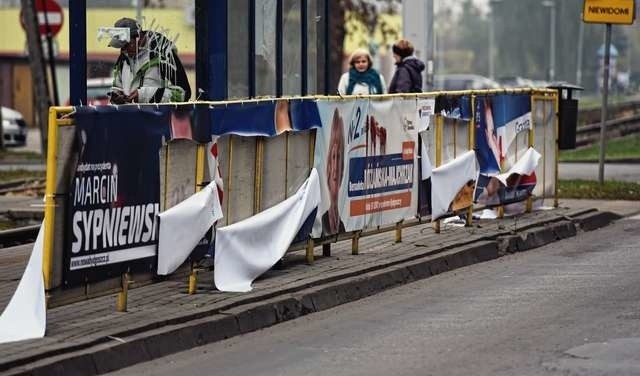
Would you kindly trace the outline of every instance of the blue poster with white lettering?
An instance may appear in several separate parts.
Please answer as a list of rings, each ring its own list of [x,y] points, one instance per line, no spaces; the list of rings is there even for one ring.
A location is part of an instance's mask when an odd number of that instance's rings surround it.
[[[122,106],[118,108],[110,106],[78,107],[75,115],[78,162],[73,175],[68,198],[66,231],[64,245],[64,286],[67,287],[120,275],[126,271],[153,270],[156,255],[157,231],[157,216],[160,207],[159,154],[163,142],[171,137],[171,111],[169,107],[146,107]]]
[[[488,206],[502,205],[522,201],[530,196],[537,182],[535,172],[529,175],[515,174],[508,179],[506,184],[501,183],[495,176],[508,170],[527,153],[529,142],[529,131],[532,127],[531,110],[531,99],[529,94],[500,94],[496,95],[477,96],[475,103],[475,128],[476,154],[480,168],[480,173],[474,198],[474,202]]]
[[[518,135],[528,131],[532,128],[531,111],[531,100],[529,94],[499,94],[495,95],[477,96],[475,100],[475,131],[476,151],[481,173],[491,175],[498,173],[502,167],[508,169],[516,160],[516,150],[514,141]],[[521,146],[521,152],[526,151],[527,143]]]

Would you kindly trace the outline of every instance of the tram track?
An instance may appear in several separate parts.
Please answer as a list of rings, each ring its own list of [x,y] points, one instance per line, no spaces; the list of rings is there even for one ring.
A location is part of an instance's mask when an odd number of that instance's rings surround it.
[[[608,138],[622,137],[631,134],[640,132],[640,114],[632,115],[606,121],[607,137]],[[576,131],[576,146],[585,146],[599,142],[601,125],[600,122],[578,127]]]
[[[41,224],[31,225],[27,226],[19,227],[12,229],[4,230],[0,231],[0,248],[6,248],[21,245],[32,243],[35,241],[39,231]]]

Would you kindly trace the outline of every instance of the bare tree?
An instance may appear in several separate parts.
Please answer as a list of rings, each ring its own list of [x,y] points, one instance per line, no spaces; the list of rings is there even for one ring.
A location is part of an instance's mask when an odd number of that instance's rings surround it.
[[[39,25],[37,15],[35,8],[35,0],[21,0],[21,4],[23,19],[26,31],[29,57],[34,92],[35,112],[35,122],[41,133],[41,145],[42,157],[46,158],[48,134],[48,113],[51,102],[48,89],[46,69],[41,40],[39,33]]]

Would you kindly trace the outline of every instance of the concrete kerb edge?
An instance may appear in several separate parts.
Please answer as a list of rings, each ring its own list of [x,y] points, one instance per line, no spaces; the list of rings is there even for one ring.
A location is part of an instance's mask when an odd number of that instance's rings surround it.
[[[580,227],[581,231],[591,231],[608,225],[612,222],[619,219],[623,218],[621,215],[614,213],[606,211],[599,211],[597,212],[587,213],[583,215],[577,216],[571,219]]]
[[[26,366],[17,366],[11,375],[66,375],[79,374],[88,375],[105,373],[164,356],[260,329],[374,295],[387,289],[473,264],[498,258],[509,253],[525,251],[559,240],[576,235],[579,228],[587,232],[607,225],[621,217],[612,213],[587,210],[570,219],[551,221],[542,228],[525,231],[520,235],[499,236],[494,240],[482,240],[423,258],[410,260],[380,269],[348,277],[297,292],[236,306],[213,315],[181,323],[174,323],[148,331],[135,334],[128,338],[116,339],[72,353],[65,353],[49,358],[44,358]]]

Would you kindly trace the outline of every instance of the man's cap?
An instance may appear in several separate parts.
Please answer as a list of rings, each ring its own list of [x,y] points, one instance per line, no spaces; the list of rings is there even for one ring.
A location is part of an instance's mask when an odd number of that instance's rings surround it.
[[[129,29],[129,34],[130,40],[138,36],[140,30],[140,26],[136,20],[129,18],[121,18],[115,22],[114,27],[119,28],[125,28]],[[113,37],[110,42],[108,46],[116,48],[122,48],[127,45],[129,41],[123,40],[117,37]]]

